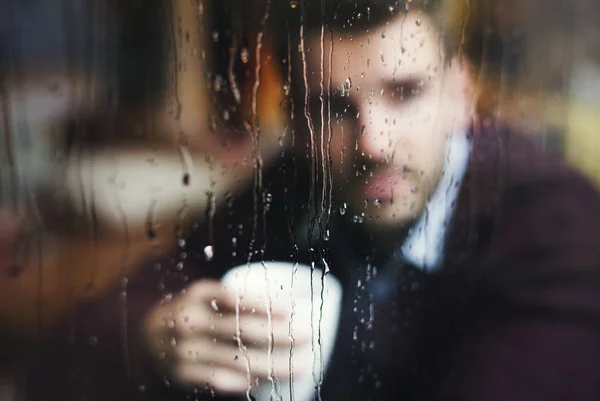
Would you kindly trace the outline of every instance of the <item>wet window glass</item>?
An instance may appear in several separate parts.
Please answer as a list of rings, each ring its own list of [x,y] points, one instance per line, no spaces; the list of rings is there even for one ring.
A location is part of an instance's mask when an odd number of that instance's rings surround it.
[[[144,0],[4,0],[0,10],[0,400],[297,400],[598,400],[600,362],[600,158],[600,50],[597,0],[562,0]]]

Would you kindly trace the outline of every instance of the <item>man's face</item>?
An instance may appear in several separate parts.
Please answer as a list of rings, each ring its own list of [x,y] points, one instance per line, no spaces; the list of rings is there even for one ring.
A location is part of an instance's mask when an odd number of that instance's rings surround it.
[[[468,73],[456,61],[449,65],[444,61],[442,41],[426,15],[414,12],[364,33],[334,32],[332,41],[326,30],[323,43],[319,34],[308,37],[307,65],[312,96],[311,113],[318,136],[322,131],[327,142],[328,124],[321,131],[321,66],[324,59],[323,77],[325,121],[327,121],[328,98],[331,102],[331,139],[330,147],[334,190],[338,206],[347,205],[348,212],[358,216],[366,223],[381,227],[392,227],[399,224],[409,223],[421,214],[444,169],[447,139],[450,134],[468,129],[470,99],[467,95]],[[330,78],[331,82],[331,97],[327,96]]]

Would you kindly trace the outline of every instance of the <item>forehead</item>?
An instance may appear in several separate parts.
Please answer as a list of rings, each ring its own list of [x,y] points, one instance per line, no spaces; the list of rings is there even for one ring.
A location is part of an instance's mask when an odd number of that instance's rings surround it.
[[[413,77],[436,76],[441,72],[444,58],[442,42],[430,17],[420,12],[414,12],[403,17],[399,17],[363,32],[344,32],[342,28],[331,33],[325,29],[323,38],[319,32],[309,36],[308,45],[310,52],[307,58],[312,75],[318,74],[322,60],[326,71],[330,71],[334,82],[348,78],[371,81],[403,80]]]

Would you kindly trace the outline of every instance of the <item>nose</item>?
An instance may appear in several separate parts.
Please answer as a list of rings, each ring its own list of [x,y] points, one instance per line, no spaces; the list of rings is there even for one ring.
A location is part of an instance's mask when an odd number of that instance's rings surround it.
[[[359,112],[357,136],[358,150],[365,158],[377,163],[386,163],[391,161],[394,152],[394,148],[399,136],[398,128],[391,112],[384,105],[378,104],[372,101],[361,99],[360,103],[357,108]]]

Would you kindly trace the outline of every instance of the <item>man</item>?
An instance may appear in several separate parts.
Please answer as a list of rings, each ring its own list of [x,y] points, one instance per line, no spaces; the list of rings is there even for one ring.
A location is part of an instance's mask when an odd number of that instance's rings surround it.
[[[305,10],[304,36],[300,42],[307,96],[306,123],[318,155],[325,154],[325,162],[312,170],[324,178],[325,195],[332,181],[333,204],[318,205],[315,216],[332,216],[309,233],[310,249],[323,249],[325,263],[345,282],[346,302],[333,361],[326,374],[321,393],[323,399],[486,400],[596,400],[600,395],[600,253],[596,244],[600,223],[600,197],[591,184],[550,155],[544,155],[525,139],[485,113],[476,113],[477,70],[485,54],[477,37],[469,36],[468,24],[462,26],[463,40],[438,36],[443,31],[436,2],[373,2],[364,5],[325,1]]]
[[[296,229],[298,255],[278,235],[282,220],[274,220],[265,259],[289,259],[322,264],[344,283],[345,299],[334,356],[322,383],[315,383],[322,400],[374,399],[443,400],[597,399],[600,338],[596,330],[600,328],[600,255],[594,241],[600,222],[600,197],[587,181],[486,115],[475,113],[477,70],[483,56],[475,38],[465,37],[464,58],[459,57],[459,48],[449,37],[447,45],[438,35],[445,30],[438,17],[438,4],[414,1],[406,3],[390,2],[307,2],[289,12],[305,13],[295,69],[300,86],[306,88],[294,105],[306,125],[311,192],[308,205],[300,201],[307,190],[302,180],[287,183],[288,192],[296,192],[296,202],[310,211],[306,224]],[[166,376],[191,388],[209,382],[217,394],[244,396],[246,371],[231,343],[227,350],[222,341],[234,335],[222,315],[211,311],[210,301],[231,305],[218,280],[193,284],[184,295],[151,311],[147,332],[155,339],[154,353],[168,357]],[[202,342],[216,332],[215,357]],[[215,322],[212,330],[202,329],[202,321]],[[169,335],[177,339],[177,347],[168,347]],[[183,343],[183,352],[175,350]]]

